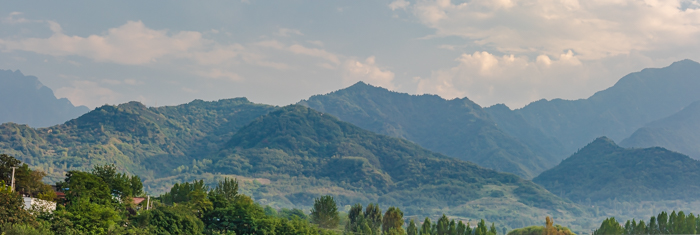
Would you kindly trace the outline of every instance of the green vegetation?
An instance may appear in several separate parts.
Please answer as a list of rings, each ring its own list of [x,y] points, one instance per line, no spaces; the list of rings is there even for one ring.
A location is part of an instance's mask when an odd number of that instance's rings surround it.
[[[605,219],[602,223],[599,228],[594,231],[593,235],[619,235],[623,234],[627,235],[638,234],[697,234],[700,230],[700,219],[691,213],[687,215],[682,211],[676,213],[674,210],[670,215],[666,212],[662,212],[656,216],[652,216],[646,224],[644,220],[635,221],[634,218],[632,221],[628,220],[623,226],[613,217]]]
[[[530,179],[555,164],[554,158],[542,147],[537,147],[537,141],[529,141],[537,151],[533,151],[528,145],[502,131],[491,119],[491,115],[479,106],[467,98],[446,100],[434,95],[422,95],[418,96],[394,92],[378,87],[374,87],[360,82],[350,87],[324,95],[317,95],[299,103],[325,113],[331,114],[343,120],[373,132],[406,139],[414,142],[427,149],[503,172],[508,172]]]
[[[693,103],[679,112],[663,119],[652,122],[637,130],[629,137],[620,142],[620,145],[626,147],[652,147],[657,146],[662,147],[685,154],[695,159],[700,159],[700,131],[700,101]]]
[[[383,206],[398,206],[409,216],[435,216],[444,213],[464,218],[484,218],[511,228],[530,224],[549,213],[573,222],[573,217],[586,213],[569,202],[562,200],[529,181],[523,180],[511,174],[501,173],[428,151],[413,143],[400,139],[379,135],[362,129],[333,117],[302,106],[293,105],[282,108],[254,121],[237,132],[215,159],[214,170],[223,174],[245,175],[249,177],[269,179],[269,183],[261,185],[252,195],[258,200],[265,201],[274,206],[287,207],[313,204],[312,199],[325,195],[333,195],[339,205],[376,202]],[[514,211],[521,212],[527,216],[517,215]]]
[[[558,224],[555,225],[553,219],[546,217],[545,226],[531,226],[523,228],[515,229],[507,233],[507,235],[576,235],[568,228],[562,226]]]
[[[201,177],[204,168],[211,165],[212,161],[207,159],[208,155],[218,150],[222,144],[229,140],[235,131],[252,120],[274,109],[273,106],[254,104],[242,98],[209,102],[198,100],[178,106],[148,108],[136,101],[116,106],[102,106],[78,118],[56,126],[36,129],[23,125],[8,123],[0,125],[0,151],[14,156],[31,166],[47,173],[48,180],[54,182],[59,181],[68,170],[88,170],[97,165],[113,164],[123,171],[140,176],[145,179],[144,184],[148,192],[163,192],[176,181],[181,179],[192,180],[197,176],[215,181],[217,177]]]
[[[695,201],[700,191],[700,162],[683,155],[659,147],[642,149],[626,149],[618,146],[610,139],[602,137],[597,139],[555,167],[544,172],[533,181],[543,186],[553,193],[581,203],[607,203],[613,201],[626,201],[633,202],[674,200]]]

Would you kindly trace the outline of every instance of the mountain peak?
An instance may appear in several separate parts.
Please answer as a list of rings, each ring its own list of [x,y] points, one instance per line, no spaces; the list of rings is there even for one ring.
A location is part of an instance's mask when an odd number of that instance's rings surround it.
[[[690,59],[686,59],[682,60],[674,62],[669,66],[667,67],[677,67],[694,66],[699,66],[700,64],[700,63],[697,62]]]

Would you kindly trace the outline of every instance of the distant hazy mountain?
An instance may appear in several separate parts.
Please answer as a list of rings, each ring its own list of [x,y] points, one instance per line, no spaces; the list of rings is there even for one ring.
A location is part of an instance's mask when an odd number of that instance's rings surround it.
[[[621,146],[630,147],[648,147],[659,146],[688,155],[696,159],[700,159],[700,101],[693,103],[679,112],[673,115],[646,125],[636,131],[629,137],[620,143]]]
[[[543,132],[558,139],[569,153],[573,152],[591,140],[599,136],[607,136],[618,141],[629,136],[639,128],[652,121],[666,117],[679,111],[693,102],[700,100],[700,64],[690,60],[682,60],[664,68],[645,69],[639,72],[632,73],[622,78],[613,86],[607,89],[596,93],[588,99],[572,100],[555,99],[550,101],[544,100],[537,101],[515,111],[523,117],[529,124],[538,128]]]
[[[561,162],[558,166],[544,172],[532,180],[546,188],[551,192],[578,202],[611,200],[628,201],[688,200],[698,200],[697,195],[700,195],[700,162],[689,157],[660,147],[627,149],[618,146],[612,140],[602,136],[586,146],[570,157]]]
[[[23,75],[20,71],[0,70],[0,123],[12,122],[22,124],[26,124],[35,127],[47,127],[53,125],[60,124],[64,122],[77,117],[89,111],[88,107],[82,106],[76,107],[68,100],[64,98],[57,99],[51,89],[45,86],[39,81],[37,77]]]
[[[365,129],[378,133],[410,140],[430,150],[463,160],[470,161],[482,166],[500,171],[513,173],[530,179],[556,163],[548,153],[532,151],[527,145],[498,128],[487,112],[478,105],[466,98],[450,100],[446,100],[434,95],[412,95],[390,91],[360,82],[347,88],[324,95],[317,95],[299,103],[319,111],[331,114]]]

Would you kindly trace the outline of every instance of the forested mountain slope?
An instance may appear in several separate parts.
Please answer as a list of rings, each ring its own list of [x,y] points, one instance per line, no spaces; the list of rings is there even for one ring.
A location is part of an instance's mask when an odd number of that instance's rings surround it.
[[[614,140],[619,141],[629,136],[639,128],[648,123],[671,115],[679,111],[693,102],[700,100],[700,64],[690,60],[682,60],[664,68],[645,69],[639,72],[632,73],[622,78],[613,86],[607,89],[596,93],[587,99],[573,100],[554,99],[549,101],[545,100],[536,101],[520,109],[514,110],[519,114],[530,124],[539,128],[545,133],[558,139],[565,147],[568,152],[572,153],[592,139],[601,136],[607,136]]]
[[[360,82],[350,87],[324,95],[317,95],[299,103],[325,113],[331,114],[360,127],[378,133],[410,140],[430,150],[463,160],[473,162],[481,166],[504,172],[510,172],[526,178],[531,178],[556,163],[548,153],[543,151],[534,151],[522,142],[500,130],[481,107],[467,98],[446,100],[434,95],[412,95],[390,91]]]
[[[93,165],[114,163],[122,170],[141,175],[147,181],[179,173],[184,169],[207,163],[203,159],[220,148],[239,128],[274,109],[274,106],[254,104],[243,98],[209,102],[196,100],[187,104],[154,108],[148,108],[136,101],[115,106],[107,105],[98,108],[78,118],[56,126],[35,129],[27,126],[10,123],[0,124],[0,152],[14,156],[49,173],[49,179],[61,179],[67,169],[90,169]]]
[[[89,111],[88,107],[82,106],[76,107],[68,100],[64,98],[57,99],[51,89],[45,86],[39,81],[37,77],[23,75],[20,71],[0,70],[0,123],[12,122],[22,124],[26,124],[33,127],[46,127],[62,123],[69,120],[77,117]]]
[[[400,206],[409,215],[420,215],[445,213],[470,218],[482,216],[491,220],[516,224],[533,218],[522,214],[537,215],[554,214],[566,221],[570,216],[582,212],[576,206],[553,195],[537,185],[514,175],[483,168],[472,163],[459,160],[426,150],[406,140],[377,134],[339,120],[334,117],[297,104],[276,110],[240,129],[225,146],[219,154],[210,170],[221,173],[268,179],[271,183],[262,185],[253,195],[263,201],[280,203],[289,202],[296,205],[311,205],[314,197],[326,194],[334,195],[341,205],[377,201],[382,205]]]
[[[532,180],[546,188],[551,192],[578,202],[613,200],[620,201],[647,201],[676,200],[695,201],[700,193],[700,162],[681,154],[658,147],[648,148],[622,148],[606,137],[600,137],[570,157],[561,162],[558,166],[544,172]]]
[[[688,155],[695,159],[700,159],[700,101],[693,103],[679,112],[666,118],[652,122],[637,130],[629,137],[623,140],[619,145],[627,147],[648,147],[659,146]]]

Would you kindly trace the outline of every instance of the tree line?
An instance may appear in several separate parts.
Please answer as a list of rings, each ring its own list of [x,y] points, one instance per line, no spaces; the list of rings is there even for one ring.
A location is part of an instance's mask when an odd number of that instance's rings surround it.
[[[593,235],[599,235],[608,234],[612,235],[631,234],[696,234],[700,229],[700,217],[697,216],[691,213],[687,215],[682,211],[677,212],[673,211],[670,215],[666,212],[661,212],[656,216],[652,216],[647,223],[643,220],[636,221],[635,219],[626,221],[624,225],[620,224],[613,216],[604,220],[599,228],[594,231]]]

